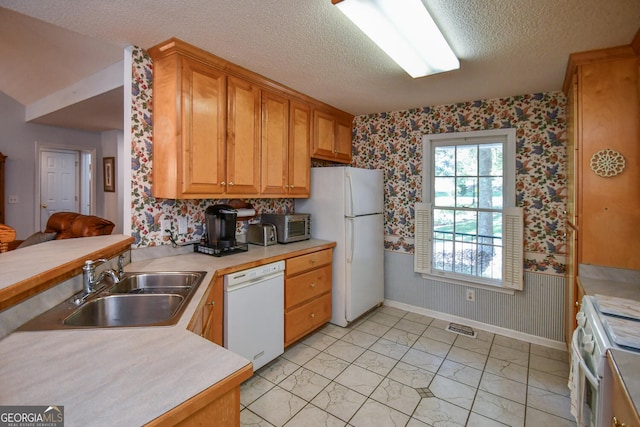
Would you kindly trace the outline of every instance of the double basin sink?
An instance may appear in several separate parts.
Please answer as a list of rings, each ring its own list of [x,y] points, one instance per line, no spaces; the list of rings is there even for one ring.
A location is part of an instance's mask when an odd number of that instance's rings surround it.
[[[191,272],[138,272],[126,273],[119,282],[110,284],[87,298],[80,305],[75,301],[75,297],[56,306],[23,325],[17,330],[46,330],[51,329],[162,326],[176,324],[205,275],[205,271],[193,271]]]

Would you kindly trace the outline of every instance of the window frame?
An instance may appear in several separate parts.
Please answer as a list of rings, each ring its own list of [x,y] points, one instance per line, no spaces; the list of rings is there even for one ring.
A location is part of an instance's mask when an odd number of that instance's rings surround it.
[[[510,128],[489,130],[423,135],[422,140],[423,153],[422,158],[422,202],[420,207],[416,206],[416,218],[419,208],[424,216],[424,209],[429,209],[428,216],[424,217],[428,223],[428,261],[426,266],[418,267],[418,256],[416,252],[416,271],[422,273],[425,278],[441,280],[451,283],[500,291],[511,292],[522,289],[522,281],[506,280],[505,274],[510,277],[511,273],[505,273],[505,261],[512,265],[522,264],[522,260],[506,259],[507,254],[503,254],[502,280],[484,278],[479,276],[433,269],[431,265],[433,254],[433,234],[434,172],[432,162],[434,145],[462,145],[503,142],[503,205],[501,210],[503,217],[503,251],[506,251],[507,242],[506,229],[517,222],[519,217],[521,224],[522,209],[516,207],[516,129]],[[416,251],[421,238],[416,231]],[[520,255],[524,254],[522,248]],[[521,271],[515,273],[522,275]],[[508,225],[505,221],[511,221]],[[515,217],[511,215],[520,215]]]

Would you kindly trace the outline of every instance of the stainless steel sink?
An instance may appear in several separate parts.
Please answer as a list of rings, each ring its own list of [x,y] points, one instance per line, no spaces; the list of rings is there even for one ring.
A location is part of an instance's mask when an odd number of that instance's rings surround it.
[[[138,273],[129,273],[116,284],[109,289],[109,293],[116,294],[126,293],[129,294],[158,294],[169,293],[173,294],[186,295],[201,278],[202,272],[181,272],[149,273],[142,272]]]
[[[155,294],[151,295],[111,295],[95,299],[86,303],[64,320],[64,324],[70,326],[117,327],[129,327],[163,323],[172,317],[184,300],[184,296],[171,294]]]
[[[92,295],[81,305],[74,303],[75,297],[65,301],[20,327],[18,330],[40,330],[57,329],[156,326],[172,325],[176,323],[185,309],[198,286],[206,274],[203,270],[196,272],[154,272],[126,273],[119,283],[107,286],[102,290]]]

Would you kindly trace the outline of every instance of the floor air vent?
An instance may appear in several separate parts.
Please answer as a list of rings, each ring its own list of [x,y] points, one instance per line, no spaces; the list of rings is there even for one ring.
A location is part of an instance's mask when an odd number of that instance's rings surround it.
[[[472,338],[476,338],[477,334],[471,327],[454,323],[449,323],[449,324],[446,328],[447,331],[453,332],[462,335],[467,336]]]

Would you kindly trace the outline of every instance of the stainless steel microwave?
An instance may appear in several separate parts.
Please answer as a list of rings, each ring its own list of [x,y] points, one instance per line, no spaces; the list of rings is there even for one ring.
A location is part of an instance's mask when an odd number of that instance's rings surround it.
[[[277,242],[280,243],[288,243],[310,239],[311,233],[310,214],[299,213],[301,214],[261,214],[261,224],[272,224],[276,226]]]

